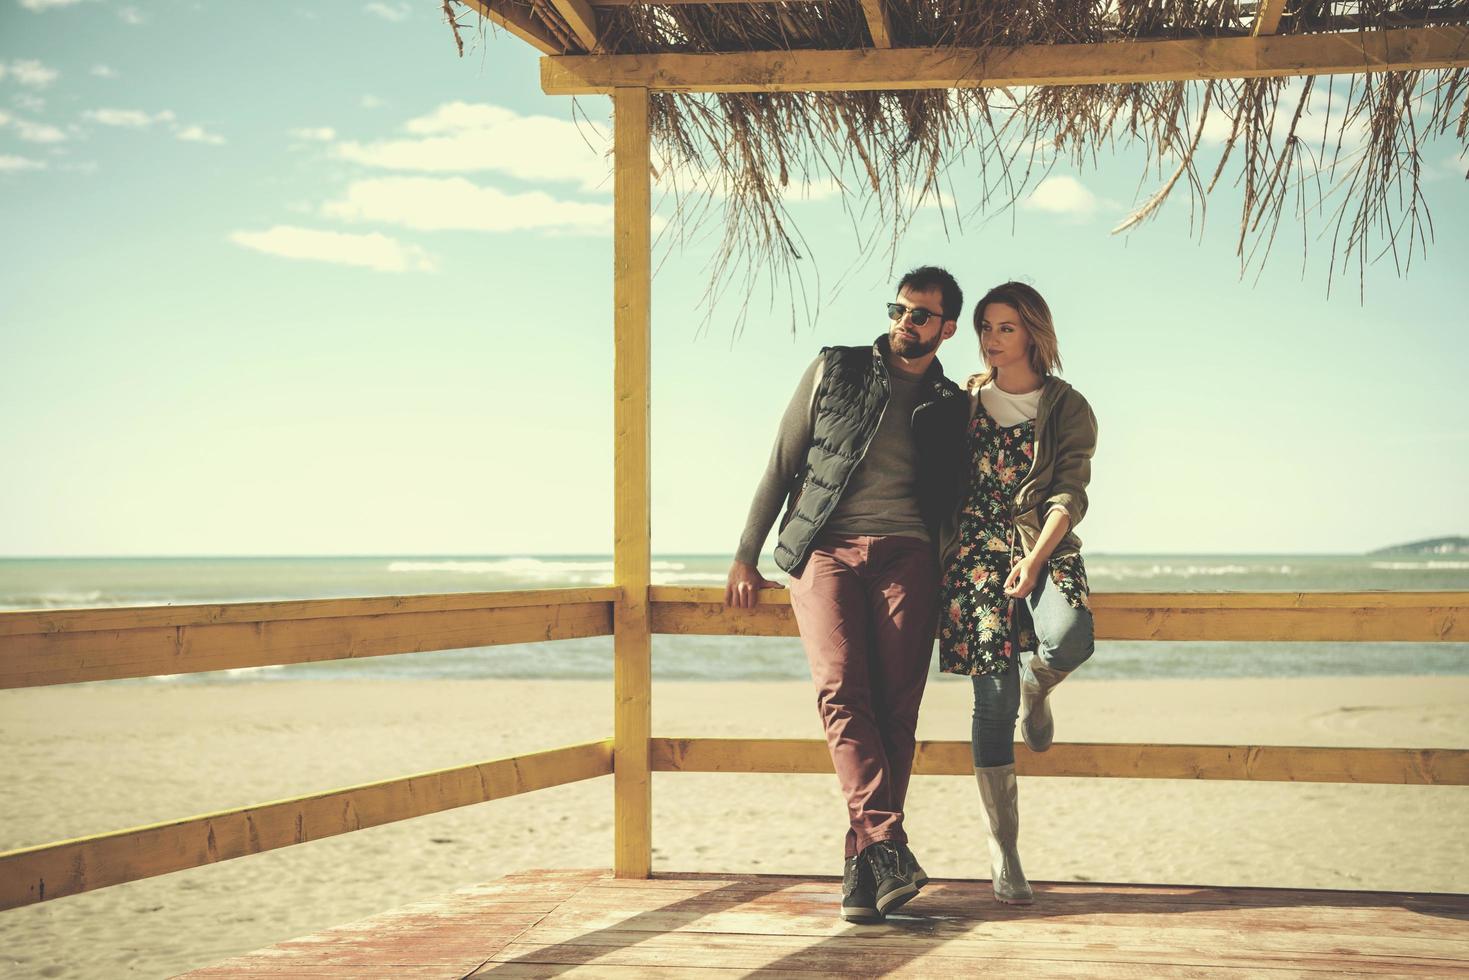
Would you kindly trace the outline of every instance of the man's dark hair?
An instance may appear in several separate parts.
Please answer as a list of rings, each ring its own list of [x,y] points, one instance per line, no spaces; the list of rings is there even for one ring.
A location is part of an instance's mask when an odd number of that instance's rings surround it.
[[[914,269],[906,274],[899,282],[896,291],[900,292],[905,288],[919,292],[931,290],[936,288],[941,291],[943,308],[942,313],[945,320],[958,320],[963,304],[963,293],[953,276],[944,269],[934,266],[923,266]]]

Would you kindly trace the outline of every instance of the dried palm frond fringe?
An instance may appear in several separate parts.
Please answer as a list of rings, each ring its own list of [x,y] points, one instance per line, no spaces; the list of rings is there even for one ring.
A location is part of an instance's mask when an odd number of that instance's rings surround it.
[[[1143,180],[1159,186],[1115,231],[1131,229],[1154,214],[1180,183],[1188,187],[1192,212],[1201,217],[1209,194],[1223,181],[1243,188],[1237,247],[1241,275],[1263,267],[1287,211],[1301,221],[1303,249],[1315,220],[1331,249],[1327,280],[1355,266],[1363,290],[1367,265],[1388,255],[1400,275],[1432,240],[1431,216],[1422,193],[1424,144],[1452,129],[1463,153],[1469,152],[1469,70],[1460,68],[1312,78],[1271,78],[993,89],[712,94],[654,93],[650,122],[660,181],[678,204],[664,244],[687,241],[713,224],[721,236],[711,262],[709,306],[729,289],[748,303],[758,283],[786,284],[794,327],[798,304],[807,310],[803,240],[785,204],[790,194],[839,193],[865,248],[883,241],[890,262],[919,203],[938,204],[946,224],[1010,212],[1058,162],[1084,171],[1117,147],[1141,148],[1148,163]],[[988,48],[1031,44],[1249,35],[1255,6],[1226,0],[886,0],[894,46]],[[859,0],[812,2],[640,5],[597,8],[603,53],[708,52],[863,48],[872,44]],[[1278,33],[1293,34],[1469,23],[1469,3],[1425,0],[1288,0]],[[960,186],[954,178],[958,163],[974,167],[979,179]],[[569,53],[580,50],[559,24]]]

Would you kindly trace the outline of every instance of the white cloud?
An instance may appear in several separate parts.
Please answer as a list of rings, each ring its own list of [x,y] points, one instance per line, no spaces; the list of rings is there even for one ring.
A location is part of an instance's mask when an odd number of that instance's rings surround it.
[[[5,73],[0,73],[0,78],[8,74],[21,84],[32,88],[44,88],[53,83],[59,75],[58,71],[42,64],[39,60],[30,59],[12,61],[7,65]]]
[[[37,113],[44,111],[46,104],[46,99],[29,92],[19,92],[13,96],[12,101],[16,106],[26,111]]]
[[[46,169],[47,164],[43,161],[11,155],[0,154],[0,173],[11,173],[32,170]]]
[[[399,22],[406,20],[412,10],[407,3],[396,3],[392,4],[380,2],[367,3],[364,9],[368,12],[388,21]]]
[[[436,173],[494,171],[529,181],[568,181],[580,184],[585,189],[610,190],[610,163],[605,154],[611,138],[604,127],[574,123],[543,116],[522,116],[511,110],[487,104],[452,102],[440,106],[428,115],[411,120],[404,127],[414,137],[368,143],[344,142],[335,147],[338,157],[371,167]]]
[[[1302,164],[1308,166],[1315,160],[1324,143],[1328,161],[1334,155],[1338,134],[1341,134],[1343,159],[1364,146],[1370,133],[1370,122],[1360,113],[1352,118],[1345,118],[1349,105],[1346,93],[1339,84],[1334,90],[1330,82],[1314,85],[1295,131],[1302,144]],[[1280,110],[1273,114],[1269,141],[1277,148],[1284,146],[1303,90],[1303,81],[1291,78],[1283,87],[1279,99]],[[1201,141],[1203,145],[1220,146],[1228,139],[1233,123],[1225,111],[1215,106],[1205,119]],[[1242,127],[1242,134],[1249,127]]]
[[[1038,184],[1031,194],[1022,204],[1024,208],[1052,213],[1085,216],[1095,212],[1098,200],[1089,190],[1073,177],[1063,175],[1046,178]]]
[[[835,179],[830,176],[814,180],[795,183],[785,190],[785,195],[788,200],[795,200],[812,202],[832,200],[840,196],[843,192],[843,185]]]
[[[20,5],[24,8],[36,12],[42,12],[50,9],[70,6],[83,1],[81,0],[19,0]]]
[[[226,141],[223,136],[205,131],[201,126],[191,125],[179,129],[176,133],[176,138],[182,141],[197,142],[212,145],[223,145]]]
[[[336,136],[335,130],[330,127],[308,127],[292,129],[289,134],[297,139],[303,140],[324,142],[333,140]]]
[[[1233,127],[1231,119],[1223,112],[1216,109],[1210,111],[1204,121],[1201,143],[1205,145],[1216,145],[1223,144],[1228,139]]]
[[[13,123],[20,139],[28,142],[41,143],[51,143],[62,142],[67,139],[66,133],[59,128],[51,125],[18,118],[0,109],[0,128]]]
[[[56,143],[66,141],[67,137],[65,132],[56,126],[32,121],[16,119],[15,124],[18,136],[24,141],[36,143]]]
[[[118,77],[118,72],[109,66],[104,64],[93,65],[89,73],[97,77],[109,79],[113,79]]]
[[[138,26],[145,23],[146,19],[142,13],[138,8],[129,6],[120,8],[118,12],[119,19],[130,26]]]
[[[228,236],[231,241],[246,248],[287,258],[320,261],[361,267],[390,272],[417,271],[434,271],[435,264],[431,256],[418,246],[408,245],[380,233],[354,234],[316,230],[292,226],[277,225],[263,232],[235,231]]]
[[[139,110],[105,108],[85,111],[84,117],[99,124],[110,126],[136,128],[146,128],[157,122],[174,122],[175,116],[171,109],[152,114]]]
[[[197,124],[181,124],[172,110],[163,110],[155,113],[134,109],[102,108],[83,112],[83,118],[104,126],[138,129],[147,129],[159,124],[165,124],[172,129],[176,138],[182,141],[202,143],[212,145],[222,145],[227,141],[223,136],[208,131]]]
[[[360,106],[365,109],[375,109],[383,107],[386,104],[384,100],[372,94],[364,94],[360,100]]]
[[[343,220],[388,223],[419,230],[465,230],[499,232],[539,229],[588,234],[607,234],[612,227],[612,206],[559,200],[543,192],[507,193],[492,187],[481,187],[463,178],[389,177],[352,182],[343,199],[327,203],[321,208],[325,215]]]

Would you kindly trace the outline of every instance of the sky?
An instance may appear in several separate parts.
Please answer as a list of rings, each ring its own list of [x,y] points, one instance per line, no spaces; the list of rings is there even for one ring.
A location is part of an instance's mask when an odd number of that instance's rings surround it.
[[[55,0],[0,1],[0,555],[606,554],[612,547],[612,260],[607,98],[543,96],[535,50],[505,32],[473,33],[460,59],[435,0],[312,3]],[[1354,272],[1326,290],[1326,242],[1289,217],[1261,274],[1241,278],[1235,251],[1238,192],[1215,192],[1200,236],[1185,193],[1129,235],[1110,230],[1151,190],[1135,152],[1103,152],[1095,169],[1058,168],[1016,211],[947,228],[934,207],[920,208],[895,257],[863,254],[837,201],[818,191],[790,206],[811,247],[803,267],[820,303],[810,323],[757,295],[742,333],[732,334],[742,297],[704,302],[713,245],[707,236],[662,257],[653,287],[653,549],[660,553],[732,553],[790,389],[821,345],[868,343],[887,327],[882,310],[907,267],[945,265],[972,297],[1009,278],[1033,283],[1053,307],[1067,379],[1088,397],[1101,423],[1089,514],[1078,530],[1088,550],[1115,553],[1350,553],[1423,537],[1468,533],[1469,401],[1465,394],[1469,187],[1459,146],[1450,137],[1426,144],[1423,161],[1436,241],[1402,276],[1385,260],[1368,269],[1361,298]],[[957,336],[939,351],[950,376],[962,379],[980,366],[967,308]],[[961,203],[968,172],[951,175]]]

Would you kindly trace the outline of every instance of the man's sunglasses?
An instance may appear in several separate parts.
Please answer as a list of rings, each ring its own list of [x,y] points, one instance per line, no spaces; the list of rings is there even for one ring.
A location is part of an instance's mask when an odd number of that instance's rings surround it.
[[[914,326],[924,326],[932,316],[942,319],[941,315],[920,307],[911,309],[900,303],[887,303],[887,312],[890,319],[894,321],[901,321],[906,313]]]

